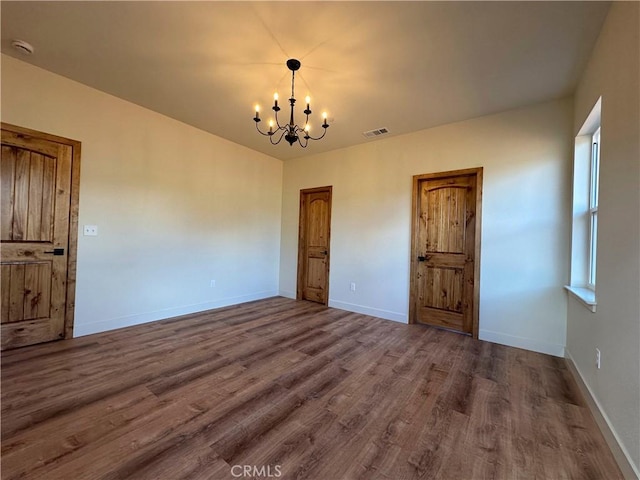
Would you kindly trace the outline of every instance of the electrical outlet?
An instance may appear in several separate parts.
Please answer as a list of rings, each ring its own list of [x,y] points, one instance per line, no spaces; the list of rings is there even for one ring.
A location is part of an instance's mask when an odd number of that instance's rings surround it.
[[[216,280],[212,280],[214,279],[210,280],[210,287],[212,288],[216,287]]]
[[[597,347],[596,349],[596,365],[597,369],[600,369],[601,367],[601,353],[599,349]]]
[[[355,282],[351,282],[350,285],[350,290],[351,292],[355,292],[356,290],[356,284]]]
[[[97,236],[98,234],[98,226],[96,225],[84,225],[83,234],[85,236]]]

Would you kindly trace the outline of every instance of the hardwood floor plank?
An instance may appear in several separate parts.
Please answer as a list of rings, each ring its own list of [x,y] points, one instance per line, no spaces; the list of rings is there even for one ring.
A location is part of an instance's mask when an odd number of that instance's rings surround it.
[[[208,478],[215,479],[226,478],[230,470],[229,465],[221,459],[215,451],[201,438],[182,439],[178,438],[173,443],[169,452],[161,451],[154,456],[149,456],[134,462],[127,462],[118,466],[103,476],[101,480],[117,480],[129,478],[140,480],[149,480],[168,479],[172,480],[198,478]],[[176,461],[177,457],[181,461]]]
[[[397,411],[400,410],[411,390],[411,383],[393,371],[407,359],[413,357],[417,350],[417,345],[407,349],[401,356],[391,355],[394,345],[381,352],[376,361],[365,373],[371,380],[364,389],[362,384],[356,397],[359,401],[352,403],[338,418],[333,430],[329,430],[324,440],[328,443],[324,456],[331,458],[331,462],[326,462],[319,468],[315,466],[318,456],[315,450],[308,455],[308,465],[301,466],[306,475],[312,474],[317,478],[334,478],[338,471],[345,471],[355,454],[365,447],[368,440],[379,432],[379,441],[384,442],[397,416]],[[350,445],[348,451],[340,446],[346,444]]]
[[[106,435],[92,444],[81,449],[75,451],[61,462],[57,462],[38,472],[38,478],[81,479],[106,478],[139,456],[149,447],[158,443],[163,439],[172,438],[172,444],[179,444],[179,438],[173,438],[172,434],[174,430],[190,424],[205,412],[204,408],[184,402],[182,403],[172,403],[153,410],[140,417],[113,435]],[[169,428],[161,419],[170,418],[172,424]]]
[[[367,479],[395,480],[425,478],[442,479],[621,479],[621,474],[562,359],[480,341],[454,333],[417,325],[406,325],[304,302],[277,297],[74,339],[2,352],[2,479],[50,479],[221,480],[237,478],[231,471],[246,465],[280,470],[280,478],[318,480]]]
[[[145,414],[150,410],[159,406],[159,400],[144,387],[140,386],[61,417],[23,432],[13,437],[10,442],[2,443],[2,478],[18,478],[25,473],[25,468],[45,467],[94,442],[111,432],[118,430],[124,425]]]

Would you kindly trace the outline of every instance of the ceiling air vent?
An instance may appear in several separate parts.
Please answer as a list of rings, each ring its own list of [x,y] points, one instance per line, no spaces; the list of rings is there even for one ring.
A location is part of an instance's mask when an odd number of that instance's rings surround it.
[[[382,135],[389,133],[388,129],[383,127],[383,128],[376,129],[364,132],[363,133],[364,136],[368,138],[381,136]]]
[[[13,48],[17,50],[21,53],[25,55],[31,55],[34,51],[34,47],[27,42],[22,40],[16,39],[17,40],[13,40],[11,44],[12,44]]]

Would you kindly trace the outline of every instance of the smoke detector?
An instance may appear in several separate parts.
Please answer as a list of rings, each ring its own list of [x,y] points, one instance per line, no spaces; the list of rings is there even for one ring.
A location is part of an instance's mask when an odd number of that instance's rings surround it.
[[[32,45],[25,41],[16,39],[12,41],[12,45],[14,49],[25,55],[30,55],[34,52],[34,48]]]

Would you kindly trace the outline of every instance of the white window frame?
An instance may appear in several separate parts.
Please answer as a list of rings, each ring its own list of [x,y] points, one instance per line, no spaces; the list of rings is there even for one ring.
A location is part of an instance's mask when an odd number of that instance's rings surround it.
[[[596,299],[598,216],[598,200],[599,180],[601,165],[601,121],[602,97],[600,97],[586,118],[575,139],[573,179],[573,193],[570,284],[565,286],[566,290],[593,312],[595,312],[597,303]]]
[[[592,142],[590,168],[589,208],[589,214],[590,218],[589,225],[589,245],[588,268],[588,280],[587,285],[590,289],[595,291],[597,272],[596,264],[597,256],[597,241],[598,219],[598,200],[600,160],[600,135],[601,129],[600,126],[592,136]]]

